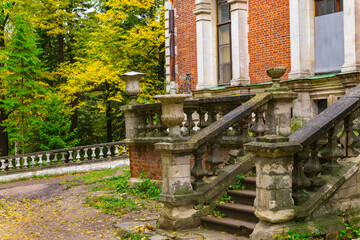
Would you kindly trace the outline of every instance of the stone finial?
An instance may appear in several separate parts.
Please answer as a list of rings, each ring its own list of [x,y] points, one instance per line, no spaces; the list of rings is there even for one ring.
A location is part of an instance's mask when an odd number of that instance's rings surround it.
[[[276,89],[280,88],[280,78],[284,75],[286,71],[286,67],[272,67],[267,70],[267,75],[272,78],[273,86],[272,84],[272,89]]]

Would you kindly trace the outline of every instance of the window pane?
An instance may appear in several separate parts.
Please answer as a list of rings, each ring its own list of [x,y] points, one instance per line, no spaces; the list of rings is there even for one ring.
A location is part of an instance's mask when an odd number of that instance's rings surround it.
[[[320,16],[333,13],[336,12],[342,11],[343,0],[316,0],[315,2],[316,12],[316,16]]]
[[[226,26],[222,26],[218,28],[219,34],[219,45],[229,44],[230,42],[230,25],[224,25]]]
[[[222,23],[229,22],[230,20],[230,7],[228,3],[224,3],[226,4],[222,4],[218,6],[218,23]]]
[[[231,58],[230,47],[229,45],[224,45],[226,46],[220,46],[219,49],[219,64],[221,65],[226,63],[230,63],[231,62]]]
[[[220,75],[219,84],[222,85],[230,84],[231,78],[231,64],[223,64],[225,65],[220,65],[219,71],[220,69]]]

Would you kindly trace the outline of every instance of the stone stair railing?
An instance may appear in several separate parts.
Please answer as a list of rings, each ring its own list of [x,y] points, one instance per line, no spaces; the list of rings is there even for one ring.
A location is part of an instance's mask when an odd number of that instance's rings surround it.
[[[65,166],[73,164],[80,164],[80,163],[101,161],[113,159],[114,160],[122,156],[126,156],[127,151],[125,142],[113,142],[109,143],[92,145],[76,147],[64,149],[52,150],[40,152],[16,155],[10,156],[0,157],[0,165],[1,173],[6,174],[17,171],[22,171],[30,169],[38,169],[46,167],[52,167]]]
[[[257,95],[221,117],[218,121],[215,121],[188,138],[174,137],[169,141],[155,144],[155,148],[161,153],[163,168],[163,187],[160,199],[164,204],[164,209],[160,216],[160,226],[169,229],[175,229],[193,227],[198,225],[202,210],[194,209],[195,206],[209,203],[224,192],[235,178],[239,168],[249,169],[234,161],[244,155],[243,145],[254,139],[248,135],[251,130],[253,137],[260,137],[266,134],[289,135],[291,131],[291,113],[292,101],[298,94],[278,88],[274,83],[275,87],[264,93]],[[231,157],[227,162],[221,157],[220,144],[226,139],[233,143],[235,150],[230,152]],[[169,98],[176,97],[169,94]],[[246,158],[251,161],[251,157]]]
[[[245,150],[254,154],[257,177],[257,196],[255,200],[255,214],[260,220],[250,239],[271,239],[275,228],[269,229],[269,224],[283,224],[295,218],[302,219],[308,217],[322,204],[347,180],[357,172],[358,166],[357,162],[341,161],[344,159],[358,156],[360,151],[360,139],[359,135],[360,125],[359,117],[360,109],[360,86],[356,86],[341,98],[317,116],[305,124],[299,129],[288,137],[274,135],[257,138],[255,142],[245,144]]]

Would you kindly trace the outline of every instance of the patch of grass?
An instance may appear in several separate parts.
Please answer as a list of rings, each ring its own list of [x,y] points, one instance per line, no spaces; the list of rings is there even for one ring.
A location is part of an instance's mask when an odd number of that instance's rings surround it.
[[[161,194],[161,189],[158,187],[157,186],[155,182],[147,178],[146,179],[147,173],[142,173],[144,174],[140,174],[140,177],[141,183],[137,185],[135,189],[129,189],[129,191],[138,196],[144,198],[152,199],[156,200],[158,199],[160,194]],[[118,186],[118,191],[122,191],[120,190],[123,189],[122,186]]]
[[[134,240],[148,240],[149,238],[143,235],[136,233],[131,233],[129,232],[121,236],[121,239]]]
[[[139,211],[143,209],[146,209],[146,204],[142,201],[137,201],[130,198],[122,198],[103,196],[99,196],[101,197],[91,197],[86,199],[86,204],[93,207],[104,210],[106,214],[119,215],[125,214],[127,213],[134,210]]]
[[[81,175],[70,180],[65,180],[60,183],[63,184],[68,184],[67,189],[71,188],[72,187],[84,184],[86,185],[93,184],[105,179],[102,178],[106,177],[111,176],[115,173],[122,168],[114,168],[112,169],[108,169],[99,171],[97,170],[92,171]]]
[[[283,229],[282,234],[275,234],[273,235],[273,239],[300,239],[304,240],[311,239],[324,239],[324,235],[325,235],[324,229],[320,229],[316,228],[315,231],[309,234],[300,234],[296,233],[292,230],[288,228],[284,228],[286,229]]]

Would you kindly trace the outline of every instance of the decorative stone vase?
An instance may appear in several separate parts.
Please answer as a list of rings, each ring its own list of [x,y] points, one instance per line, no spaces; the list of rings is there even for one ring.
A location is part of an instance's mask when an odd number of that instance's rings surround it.
[[[145,73],[133,72],[128,72],[121,75],[119,76],[123,79],[124,79],[126,86],[125,92],[130,98],[130,104],[135,104],[136,102],[137,95],[140,93],[140,79],[146,75]]]
[[[280,78],[284,75],[286,71],[286,67],[272,67],[267,70],[267,75],[272,78],[273,86],[272,84],[272,89],[280,88]]]
[[[181,137],[181,135],[180,124],[184,121],[184,117],[183,106],[185,99],[189,97],[191,95],[185,94],[169,94],[167,95],[158,95],[154,96],[154,99],[159,99],[161,103],[162,107],[162,114],[161,119],[166,126],[169,127],[170,136],[175,137]]]

